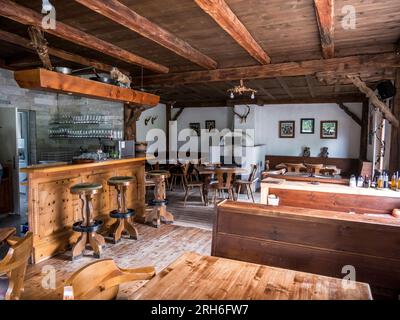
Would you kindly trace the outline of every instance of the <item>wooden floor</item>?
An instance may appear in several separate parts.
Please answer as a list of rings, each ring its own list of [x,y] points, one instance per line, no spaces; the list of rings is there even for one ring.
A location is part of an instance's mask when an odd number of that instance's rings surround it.
[[[158,273],[187,251],[196,252],[203,255],[210,255],[211,251],[212,230],[214,218],[214,206],[203,206],[198,195],[189,198],[185,207],[182,199],[184,195],[182,190],[168,192],[169,205],[168,210],[175,215],[175,225],[163,225],[158,229],[143,225],[137,225],[140,236],[140,240],[123,240],[116,245],[107,244],[102,258],[113,258],[121,268],[132,268],[150,265],[155,266]],[[71,263],[69,253],[67,252],[34,266],[29,266],[27,272],[24,292],[22,299],[34,300],[41,299],[60,299],[63,283],[75,270],[95,260],[90,257],[84,257],[77,261]],[[145,282],[137,282],[122,286],[120,290],[119,299],[129,299],[132,295]],[[41,272],[54,268],[56,275],[56,289],[43,289],[42,282],[46,274]],[[249,201],[246,196],[241,195],[240,201]],[[259,198],[259,194],[256,194],[256,202]]]
[[[143,225],[138,225],[138,229],[140,236],[139,241],[131,240],[123,240],[116,245],[107,244],[103,257],[114,259],[119,266],[123,268],[132,268],[153,265],[158,273],[173,262],[185,252],[189,251],[196,252],[203,255],[210,255],[211,249],[211,231],[198,228],[186,227],[171,225],[163,225],[158,229]],[[28,267],[25,284],[25,291],[21,299],[35,300],[40,299],[60,299],[60,289],[63,285],[63,281],[68,278],[71,273],[83,266],[95,260],[89,257],[84,257],[74,262],[71,261],[68,253],[54,257],[37,265]],[[43,277],[42,272],[43,267],[50,268],[54,267],[56,274],[56,290],[45,290],[42,286]],[[137,289],[143,285],[143,282],[135,282],[122,286],[120,290],[119,299],[128,299]]]

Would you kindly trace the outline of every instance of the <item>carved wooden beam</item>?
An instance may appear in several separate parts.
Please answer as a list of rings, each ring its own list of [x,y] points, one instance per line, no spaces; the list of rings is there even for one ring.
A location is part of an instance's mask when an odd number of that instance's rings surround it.
[[[355,114],[345,105],[341,102],[337,103],[337,104],[339,107],[341,109],[355,121],[358,125],[362,126],[362,122],[360,118]]]
[[[314,4],[317,18],[320,36],[322,51],[324,59],[330,59],[334,57],[334,0],[314,0]]]
[[[393,53],[387,53],[385,54],[378,54],[354,56],[329,59],[323,59],[284,63],[259,66],[252,66],[202,71],[194,71],[162,75],[148,76],[144,77],[144,83],[146,86],[177,85],[213,82],[222,82],[244,79],[264,79],[278,77],[284,77],[314,75],[320,72],[342,72],[353,73],[371,69],[380,70],[385,68],[392,69],[400,66],[400,57]],[[140,83],[141,78],[134,78],[135,83]]]
[[[400,170],[400,128],[392,128],[391,137],[390,152],[389,169],[393,172]],[[393,112],[395,117],[400,118],[400,69],[397,69],[396,76],[395,84],[396,88],[396,94],[393,100]]]
[[[74,0],[77,2],[102,15],[128,28],[168,49],[186,59],[207,69],[216,69],[217,65],[217,62],[199,51],[193,48],[190,44],[142,16],[120,2],[116,0]]]
[[[185,108],[180,108],[177,112],[172,119],[172,121],[176,121],[178,120],[180,116],[183,112]]]
[[[159,73],[169,73],[169,68],[139,56],[98,38],[66,24],[60,21],[57,21],[55,29],[44,29],[45,32],[80,45],[113,57],[125,62],[131,63]],[[20,5],[12,1],[6,0],[0,0],[0,16],[2,16],[20,23],[26,25],[42,28],[42,20],[43,16],[39,13],[26,7]]]
[[[384,117],[395,127],[398,128],[400,123],[398,119],[394,116],[390,109],[385,103],[380,100],[373,90],[368,87],[366,83],[362,81],[359,77],[348,75],[349,78],[357,88],[369,98],[371,103],[382,112]]]
[[[269,64],[271,60],[267,53],[262,48],[235,14],[226,3],[224,0],[195,0],[196,3],[219,24],[222,29],[223,29],[256,60],[262,64]]]

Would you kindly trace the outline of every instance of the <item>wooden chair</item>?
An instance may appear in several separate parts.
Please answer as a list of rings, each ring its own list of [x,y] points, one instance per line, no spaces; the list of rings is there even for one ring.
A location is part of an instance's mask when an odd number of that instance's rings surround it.
[[[22,291],[24,287],[24,281],[27,265],[32,252],[33,242],[33,232],[28,232],[24,238],[8,238],[6,241],[10,247],[7,254],[0,262],[0,275],[6,275],[5,281],[0,278],[0,284],[3,282],[7,282],[7,289],[4,295],[4,300],[19,300]],[[0,296],[2,296],[1,291]]]
[[[183,175],[184,177],[183,170],[183,166],[180,164],[177,165],[173,167],[169,170],[171,175],[170,180],[170,191],[174,191],[174,188],[177,186],[178,180],[179,179],[181,185],[184,189]]]
[[[226,191],[228,195],[228,199],[235,200],[234,184],[234,180],[235,174],[233,171],[229,171],[220,169],[216,169],[215,171],[215,175],[216,181],[211,182],[210,185],[211,189],[214,191],[213,198],[213,203],[216,204],[218,195],[219,194],[225,197],[225,191]]]
[[[190,163],[188,163],[183,166],[183,170],[184,176],[183,174],[183,179],[185,190],[184,202],[184,206],[186,206],[186,202],[189,196],[189,192],[199,187],[199,191],[203,206],[204,205],[206,205],[206,202],[204,198],[203,187],[204,189],[204,184],[203,182],[193,181],[188,181],[189,176],[188,171],[189,173]]]
[[[88,264],[74,273],[66,282],[64,289],[64,300],[71,300],[71,288],[72,290],[72,295],[74,300],[112,300],[117,297],[120,285],[127,282],[152,279],[155,275],[155,268],[151,266],[142,268],[132,269],[122,269],[118,267],[112,259],[105,259]]]
[[[250,174],[248,180],[236,180],[235,183],[238,189],[237,193],[239,198],[239,196],[243,185],[246,189],[248,199],[250,199],[250,195],[253,202],[254,204],[255,202],[253,191],[254,185],[259,179],[259,178],[255,176],[257,175],[258,167],[257,165],[252,165],[251,173]]]

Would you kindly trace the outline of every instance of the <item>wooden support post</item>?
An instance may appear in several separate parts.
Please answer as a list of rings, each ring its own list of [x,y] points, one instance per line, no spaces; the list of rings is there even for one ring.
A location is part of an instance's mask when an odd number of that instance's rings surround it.
[[[136,142],[137,134],[136,129],[137,131],[136,123],[139,119],[141,114],[145,109],[145,107],[141,106],[133,106],[128,104],[124,104],[124,139],[127,140],[135,140]]]
[[[171,116],[172,106],[169,102],[167,105],[166,103],[166,160],[169,160],[169,154],[170,136],[170,126]]]
[[[369,98],[372,104],[376,107],[382,112],[384,117],[391,123],[393,127],[399,128],[400,123],[399,122],[398,118],[394,116],[389,107],[383,102],[379,99],[373,90],[369,88],[365,82],[361,80],[358,76],[348,75],[347,77],[351,80],[356,87]]]
[[[361,121],[361,126],[360,147],[360,154],[359,156],[361,160],[367,160],[367,155],[368,137],[369,131],[368,133],[369,115],[369,101],[365,101],[363,104],[362,116]]]
[[[390,152],[390,156],[389,169],[391,172],[400,171],[400,129],[392,127],[391,137]],[[397,69],[396,74],[395,87],[396,85],[396,95],[393,101],[393,113],[395,117],[400,118],[400,69]]]

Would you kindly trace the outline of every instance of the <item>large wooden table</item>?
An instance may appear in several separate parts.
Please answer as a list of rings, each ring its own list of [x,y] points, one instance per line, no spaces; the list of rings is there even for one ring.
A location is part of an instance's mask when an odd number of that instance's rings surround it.
[[[132,176],[136,179],[127,190],[127,206],[135,210],[137,221],[144,222],[145,216],[145,158],[131,158],[127,159],[105,161],[86,164],[66,165],[34,166],[22,169],[28,176],[28,214],[29,230],[34,233],[33,250],[33,262],[37,263],[68,249],[79,234],[72,232],[72,226],[74,222],[82,220],[81,213],[81,203],[78,196],[70,193],[70,188],[74,185],[80,183],[100,183],[103,187],[102,192],[96,196],[93,202],[94,212],[94,218],[105,220],[105,229],[113,222],[108,213],[117,207],[117,198],[115,188],[108,186],[107,180],[114,176]]]
[[[133,299],[141,300],[265,300],[372,300],[369,284],[355,282],[352,288],[343,288],[342,279],[333,278],[290,270],[220,258],[200,255],[195,253],[186,253],[142,287],[133,295]]]

